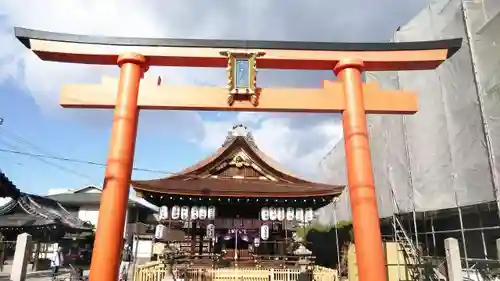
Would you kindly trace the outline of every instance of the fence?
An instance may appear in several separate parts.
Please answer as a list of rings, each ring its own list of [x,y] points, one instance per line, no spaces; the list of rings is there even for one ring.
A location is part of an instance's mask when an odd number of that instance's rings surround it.
[[[300,276],[300,280],[331,281],[337,281],[337,271],[335,270],[318,266],[314,266],[312,272],[305,273],[301,273],[298,268],[219,268],[215,269],[209,268],[181,268],[179,267],[174,269],[174,274],[178,279],[189,280],[198,280],[237,281],[298,281]],[[160,262],[154,262],[138,266],[134,274],[134,281],[162,281],[167,273],[166,265]],[[306,275],[307,279],[302,279],[302,275]]]

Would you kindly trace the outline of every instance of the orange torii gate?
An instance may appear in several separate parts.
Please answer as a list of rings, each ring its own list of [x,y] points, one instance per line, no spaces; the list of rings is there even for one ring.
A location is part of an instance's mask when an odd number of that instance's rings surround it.
[[[417,112],[417,98],[415,94],[401,91],[380,89],[376,83],[362,84],[362,71],[416,70],[435,69],[460,48],[462,39],[455,39],[427,42],[381,43],[339,43],[166,39],[124,38],[84,36],[15,28],[16,37],[43,60],[86,64],[117,65],[121,68],[119,80],[105,78],[100,85],[67,85],[62,89],[61,103],[64,107],[87,108],[114,108],[114,119],[90,274],[90,281],[116,281],[117,277],[128,193],[133,161],[139,109],[150,109],[315,112],[342,113],[349,188],[353,219],[356,254],[360,281],[387,280],[367,130],[366,114],[412,114]],[[228,88],[161,85],[161,81],[140,84],[143,73],[151,66],[222,67],[228,68]],[[259,88],[256,79],[257,66],[261,68],[285,69],[333,70],[341,82],[325,81],[322,89],[283,89]]]

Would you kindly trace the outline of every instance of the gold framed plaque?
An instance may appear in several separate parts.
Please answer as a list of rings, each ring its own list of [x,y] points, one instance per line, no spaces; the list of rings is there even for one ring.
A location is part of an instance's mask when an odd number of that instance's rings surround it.
[[[257,58],[264,55],[264,52],[254,53],[233,52],[228,51],[220,53],[228,58],[227,70],[228,80],[228,89],[229,93],[228,100],[228,105],[233,105],[236,100],[249,100],[254,106],[258,106],[257,77]]]

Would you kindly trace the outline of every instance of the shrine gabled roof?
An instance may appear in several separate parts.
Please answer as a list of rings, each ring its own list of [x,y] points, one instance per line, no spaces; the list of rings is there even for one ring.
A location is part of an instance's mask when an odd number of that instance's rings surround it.
[[[250,133],[246,131],[246,127],[237,124],[229,133],[223,145],[214,153],[196,164],[165,178],[150,180],[132,181],[132,184],[137,191],[141,191],[179,195],[208,196],[241,196],[254,197],[269,196],[292,197],[338,195],[344,187],[317,183],[300,178],[280,165],[274,160],[259,149]],[[254,177],[226,176],[219,177],[220,172],[232,166],[253,169]]]
[[[179,180],[166,178],[147,181],[137,181],[133,183],[136,190],[140,192],[144,192],[161,193],[174,195],[197,196],[202,196],[245,197],[281,197],[285,198],[304,197],[313,197],[332,196],[339,195],[344,187],[317,183],[310,184],[304,183],[286,183],[255,179],[248,180],[242,179],[214,178],[204,178],[206,179],[195,178],[188,180]]]

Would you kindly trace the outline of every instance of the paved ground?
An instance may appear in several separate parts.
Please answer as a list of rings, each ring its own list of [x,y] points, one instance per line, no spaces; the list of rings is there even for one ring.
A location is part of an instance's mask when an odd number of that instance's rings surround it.
[[[51,281],[52,279],[52,275],[51,270],[36,271],[32,271],[31,269],[31,265],[28,265],[27,279],[25,280],[36,281]],[[10,280],[11,266],[12,265],[8,264],[4,266],[4,270],[0,273],[0,281],[4,281]],[[65,278],[69,278],[69,274],[70,270],[66,268],[64,268],[60,270],[60,274],[58,275],[58,279],[60,278],[64,279]],[[84,272],[84,275],[89,273],[88,272]]]
[[[52,275],[50,270],[46,271],[30,272],[27,273],[27,279],[25,280],[42,281],[51,281],[52,279]],[[2,281],[6,280],[10,280],[10,270],[9,272],[3,271],[5,272],[0,273],[0,280]],[[69,271],[67,270],[63,270],[59,276],[62,278],[69,277]]]
[[[52,275],[51,270],[35,271],[31,271],[31,265],[28,265],[28,269],[26,281],[52,281]],[[0,274],[0,281],[10,281],[11,265],[6,264],[3,271]],[[69,280],[70,272],[70,268],[63,268],[59,270],[60,272],[57,277],[57,280]],[[131,265],[128,276],[128,280],[132,280],[133,274],[133,266]],[[88,270],[85,270],[83,273],[84,276],[88,276]]]

